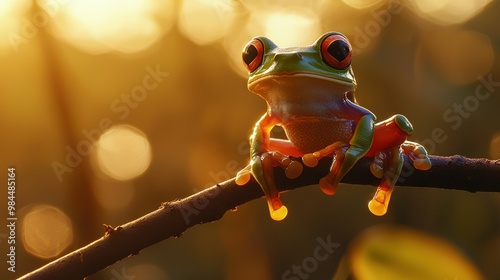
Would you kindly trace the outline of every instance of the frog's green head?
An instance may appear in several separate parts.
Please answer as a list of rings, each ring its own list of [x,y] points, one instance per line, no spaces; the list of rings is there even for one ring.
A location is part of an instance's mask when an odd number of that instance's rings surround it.
[[[334,83],[334,86],[339,86],[346,89],[346,91],[354,91],[356,84],[355,78],[351,66],[352,48],[348,40],[343,34],[335,32],[330,32],[324,34],[309,46],[280,48],[274,44],[271,40],[265,37],[257,37],[252,39],[245,47],[242,54],[243,62],[249,73],[248,87],[251,90],[261,82],[269,78],[277,79],[284,76],[297,78],[298,77],[307,77],[311,82],[318,79]]]

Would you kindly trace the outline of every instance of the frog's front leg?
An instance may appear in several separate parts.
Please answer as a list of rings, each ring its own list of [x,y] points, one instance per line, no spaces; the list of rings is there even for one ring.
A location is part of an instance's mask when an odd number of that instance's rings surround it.
[[[406,117],[398,114],[393,116],[390,118],[376,124],[374,140],[371,149],[365,156],[374,158],[370,166],[371,173],[378,178],[382,178],[385,166],[389,156],[389,155],[383,151],[390,151],[392,147],[397,146],[402,148],[402,153],[408,156],[416,169],[423,170],[427,170],[431,168],[432,164],[424,147],[418,143],[405,140],[413,134],[413,127]]]
[[[256,125],[253,133],[250,139],[250,150],[251,158],[250,165],[239,172],[236,177],[236,183],[243,186],[250,178],[250,174],[254,177],[261,187],[265,195],[269,209],[271,218],[278,221],[284,219],[287,214],[287,209],[280,200],[280,196],[274,181],[274,176],[273,167],[278,166],[283,168],[287,177],[292,178],[298,177],[302,171],[302,166],[298,161],[293,161],[286,155],[279,151],[269,149],[278,147],[275,141],[271,141],[270,134],[271,129],[280,121],[266,113],[259,121]],[[286,147],[291,148],[288,143],[284,142],[284,151]]]
[[[410,141],[405,141],[400,145],[402,150],[402,154],[407,155],[412,162],[415,169],[422,170],[428,170],[433,166],[430,160],[426,150],[423,146],[418,143]],[[378,178],[382,178],[384,174],[384,166],[386,165],[388,158],[388,154],[383,152],[378,152],[373,155],[373,160],[370,166],[370,170],[372,174]]]
[[[374,140],[371,149],[365,156],[374,158],[369,168],[373,175],[382,179],[373,198],[368,205],[371,212],[376,215],[380,216],[386,213],[391,195],[395,185],[400,175],[404,161],[403,154],[408,155],[416,169],[425,170],[430,169],[432,165],[425,149],[421,144],[405,140],[413,133],[413,128],[407,118],[401,115],[396,115],[386,120],[376,124]]]

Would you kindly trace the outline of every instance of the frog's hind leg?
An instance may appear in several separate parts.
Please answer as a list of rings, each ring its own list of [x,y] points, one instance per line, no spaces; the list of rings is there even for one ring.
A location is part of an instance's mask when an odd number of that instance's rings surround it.
[[[336,175],[339,171],[344,159],[344,155],[347,149],[348,149],[348,145],[339,141],[313,153],[305,154],[302,158],[304,164],[309,167],[315,167],[318,163],[321,158],[328,156],[333,156],[333,161],[329,173],[319,181],[320,188],[325,194],[332,195],[336,193],[337,183],[333,183]]]
[[[279,192],[274,182],[273,162],[272,153],[265,153],[260,156],[256,156],[253,160],[254,161],[251,165],[251,171],[254,177],[260,185],[265,195],[267,202],[271,218],[277,221],[283,220],[287,215],[288,211],[281,201]]]
[[[309,153],[302,156],[303,164],[309,167],[315,167],[321,159],[328,156],[335,155],[335,152],[339,149],[346,147],[348,147],[348,145],[340,141],[338,141],[320,150],[313,153]]]
[[[341,177],[338,175],[340,171],[345,158],[345,154],[348,149],[348,146],[340,146],[342,147],[334,151],[333,157],[333,161],[329,173],[325,177],[321,178],[319,182],[320,188],[322,192],[328,195],[332,195],[336,193],[337,187]]]
[[[402,150],[399,145],[392,149],[387,152],[386,162],[387,166],[384,170],[382,178],[373,198],[368,204],[369,210],[375,215],[380,216],[384,215],[387,211],[392,192],[401,172],[404,160],[402,155]]]

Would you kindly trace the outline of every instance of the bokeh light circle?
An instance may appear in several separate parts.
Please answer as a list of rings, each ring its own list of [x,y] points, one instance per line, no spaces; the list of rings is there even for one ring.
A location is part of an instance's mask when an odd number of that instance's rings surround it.
[[[420,17],[441,25],[450,25],[459,24],[467,21],[475,16],[482,11],[485,6],[489,4],[492,0],[444,0],[440,1],[428,0],[411,0],[415,5],[406,5],[409,7],[415,7],[415,10]]]
[[[100,139],[96,144],[96,150],[97,162],[102,172],[115,179],[125,181],[130,180],[142,174],[149,167],[152,156],[150,144],[145,134],[136,128],[128,125],[119,125],[112,127],[101,135]]]
[[[22,211],[26,213],[22,219],[21,228],[22,243],[26,251],[35,256],[46,259],[56,257],[65,249],[70,245],[73,240],[73,230],[71,221],[67,215],[58,208],[44,204],[31,206]]]

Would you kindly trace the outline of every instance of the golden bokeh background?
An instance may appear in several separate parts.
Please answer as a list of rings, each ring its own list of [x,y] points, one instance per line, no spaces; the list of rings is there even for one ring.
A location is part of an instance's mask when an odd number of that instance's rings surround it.
[[[254,36],[266,35],[281,47],[310,44],[325,32],[335,30],[349,37],[354,48],[353,65],[358,84],[357,100],[381,120],[397,113],[405,114],[416,128],[412,140],[422,142],[432,154],[500,159],[500,26],[498,22],[500,2],[490,0],[421,1],[413,0],[274,1],[198,0],[105,0],[0,0],[0,126],[3,132],[0,140],[1,176],[7,193],[7,167],[16,167],[16,214],[18,218],[16,236],[16,273],[0,269],[0,279],[13,279],[102,236],[104,231],[100,224],[120,225],[158,208],[161,202],[182,198],[231,177],[248,162],[248,137],[254,124],[266,109],[265,102],[246,90],[246,73],[241,61],[241,49]],[[373,217],[365,207],[375,188],[364,186],[343,185],[334,197],[324,196],[316,185],[282,195],[290,213],[286,220],[278,223],[270,220],[263,199],[246,204],[227,214],[222,220],[190,229],[181,238],[164,241],[87,279],[119,279],[123,273],[142,279],[299,279],[332,279],[340,264],[365,260],[358,236],[373,225],[388,224],[412,229],[397,235],[414,243],[440,240],[452,247],[447,254],[452,259],[464,260],[485,279],[500,279],[500,194],[463,192],[421,188],[397,188],[388,214],[383,217]],[[340,245],[325,260],[311,259],[319,239],[327,236]],[[0,251],[6,259],[8,228],[0,231]],[[415,239],[417,232],[425,232],[431,237]],[[301,266],[303,274],[293,274],[293,266]],[[7,210],[7,200],[3,194],[0,205]],[[424,257],[415,250],[414,258]]]

